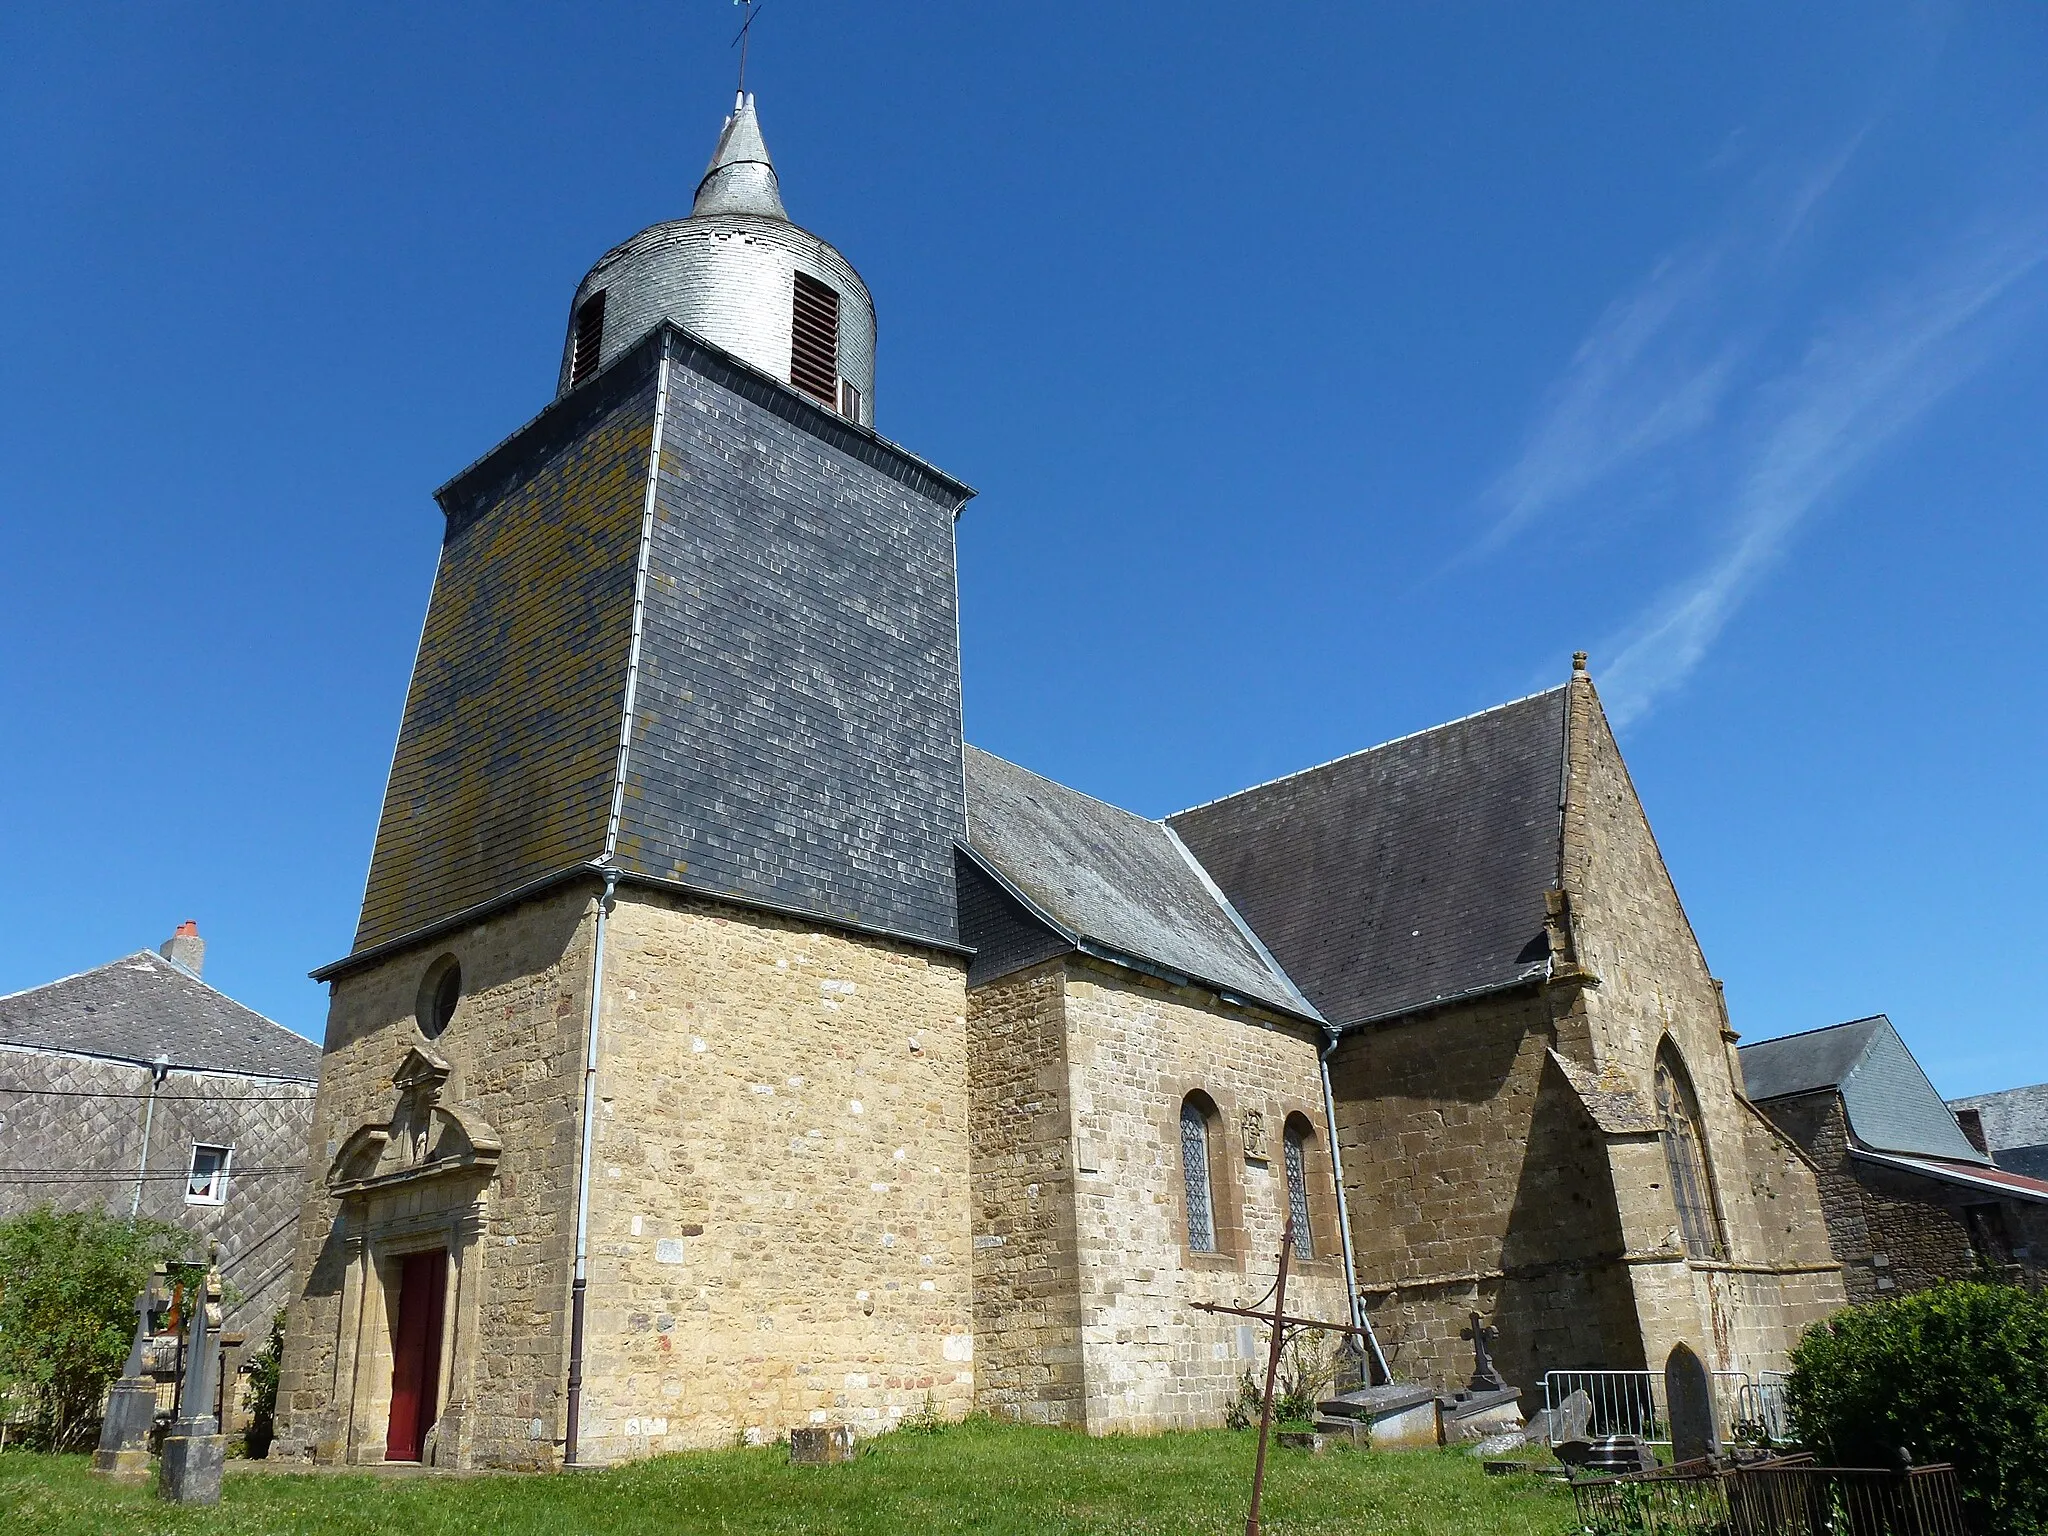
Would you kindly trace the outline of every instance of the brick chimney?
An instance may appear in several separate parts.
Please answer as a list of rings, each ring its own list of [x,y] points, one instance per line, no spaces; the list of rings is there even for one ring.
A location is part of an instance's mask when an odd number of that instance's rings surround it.
[[[160,953],[173,963],[197,977],[202,975],[206,943],[199,935],[195,920],[186,920],[179,925],[171,938],[162,945]]]
[[[1988,1157],[1991,1155],[1982,1123],[1980,1111],[1974,1108],[1961,1108],[1953,1111],[1960,1127],[1966,1137],[1979,1153]]]

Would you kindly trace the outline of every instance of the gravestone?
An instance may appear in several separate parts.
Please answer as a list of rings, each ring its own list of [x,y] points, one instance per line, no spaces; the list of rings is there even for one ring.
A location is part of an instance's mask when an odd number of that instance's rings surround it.
[[[804,1426],[790,1429],[789,1437],[790,1463],[802,1465],[836,1464],[853,1461],[855,1453],[855,1432],[851,1425],[835,1426]]]
[[[1592,1415],[1592,1403],[1589,1394],[1582,1388],[1568,1395],[1552,1413],[1550,1427],[1550,1438],[1553,1443],[1588,1440]]]
[[[214,1505],[219,1503],[227,1443],[212,1409],[219,1376],[218,1304],[221,1292],[218,1271],[210,1271],[197,1291],[192,1309],[177,1418],[163,1442],[158,1487],[160,1497],[183,1504]]]
[[[93,1458],[92,1471],[118,1482],[146,1482],[151,1461],[148,1445],[156,1414],[156,1384],[146,1365],[156,1287],[153,1281],[139,1294],[136,1303],[137,1322],[131,1349],[121,1378],[111,1387],[98,1445]]]
[[[1713,1400],[1711,1380],[1701,1360],[1685,1343],[1679,1343],[1670,1351],[1665,1368],[1666,1405],[1672,1438],[1674,1462],[1684,1462],[1721,1454],[1722,1446]]]

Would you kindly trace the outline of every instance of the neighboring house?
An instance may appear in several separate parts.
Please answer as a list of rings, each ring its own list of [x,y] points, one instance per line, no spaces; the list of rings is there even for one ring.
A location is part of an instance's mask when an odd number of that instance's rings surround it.
[[[1948,1102],[1973,1144],[2002,1169],[2048,1181],[2048,1083],[1952,1100]]]
[[[225,1282],[243,1298],[224,1317],[231,1373],[243,1352],[266,1342],[272,1315],[286,1296],[320,1056],[318,1045],[233,1001],[201,980],[205,944],[189,921],[156,953],[140,951],[86,972],[0,998],[0,1218],[46,1204],[65,1210],[94,1208],[173,1223],[193,1233],[192,1257],[216,1249]]]
[[[1978,1273],[1986,1265],[2026,1283],[2039,1284],[2048,1272],[2048,1183],[1999,1166],[1968,1135],[1885,1015],[1875,1016],[1741,1047],[1741,1064],[1753,1100],[1820,1166],[1829,1239],[1844,1268],[1849,1298],[1855,1303]]]
[[[1493,1355],[1509,1381],[1532,1391],[1549,1369],[1662,1369],[1673,1346],[1685,1342],[1717,1372],[1776,1370],[1802,1327],[1842,1304],[1842,1276],[1823,1236],[1816,1170],[1744,1097],[1720,986],[1710,973],[1580,656],[1566,685],[1255,787],[1167,819],[1338,1036],[1329,1064],[1358,1283],[1397,1374],[1457,1386],[1470,1371],[1466,1319],[1477,1310],[1499,1330]]]

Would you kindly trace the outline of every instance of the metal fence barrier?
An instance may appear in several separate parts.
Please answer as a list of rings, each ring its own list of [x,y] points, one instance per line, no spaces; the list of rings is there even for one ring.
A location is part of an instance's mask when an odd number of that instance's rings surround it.
[[[1955,1469],[1945,1464],[1895,1471],[1819,1467],[1804,1456],[1739,1466],[1711,1467],[1699,1462],[1632,1476],[1574,1481],[1573,1490],[1581,1527],[1590,1536],[1840,1536],[1966,1536]]]
[[[1671,1444],[1662,1372],[1606,1370],[1562,1370],[1545,1373],[1542,1384],[1549,1443],[1556,1444],[1561,1438],[1556,1410],[1575,1392],[1585,1391],[1591,1405],[1589,1436],[1634,1435],[1651,1444]],[[1780,1430],[1772,1438],[1784,1439],[1782,1383],[1769,1379],[1759,1383],[1743,1372],[1713,1372],[1711,1378],[1719,1421],[1727,1433],[1773,1410]]]

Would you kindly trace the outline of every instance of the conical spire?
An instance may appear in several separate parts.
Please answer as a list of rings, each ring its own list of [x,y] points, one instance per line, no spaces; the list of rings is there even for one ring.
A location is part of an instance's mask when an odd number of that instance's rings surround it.
[[[777,177],[759,127],[752,93],[740,93],[726,121],[711,161],[696,191],[692,216],[719,213],[753,214],[787,220],[787,215],[780,198]]]

